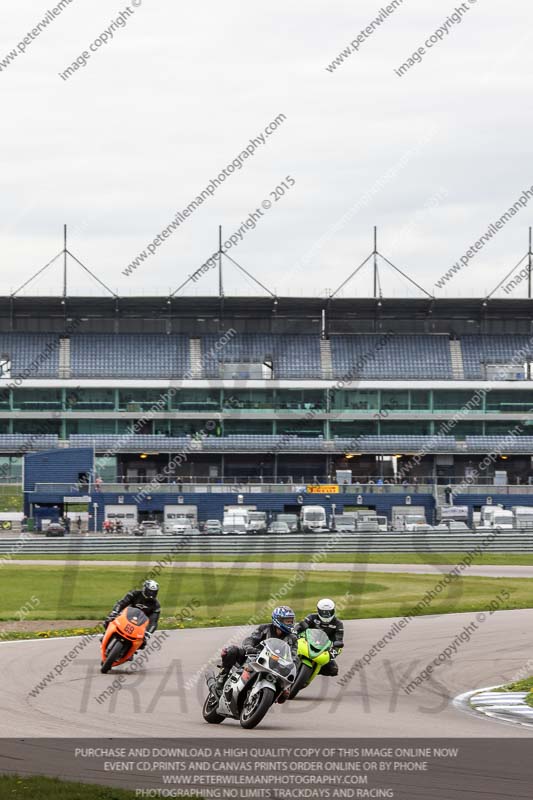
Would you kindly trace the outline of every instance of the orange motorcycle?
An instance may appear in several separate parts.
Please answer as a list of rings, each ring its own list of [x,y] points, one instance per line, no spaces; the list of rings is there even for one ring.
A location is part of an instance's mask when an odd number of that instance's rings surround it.
[[[111,669],[129,660],[141,646],[144,640],[149,620],[143,611],[133,606],[128,606],[117,617],[111,620],[107,626],[101,646],[101,672],[106,673]]]

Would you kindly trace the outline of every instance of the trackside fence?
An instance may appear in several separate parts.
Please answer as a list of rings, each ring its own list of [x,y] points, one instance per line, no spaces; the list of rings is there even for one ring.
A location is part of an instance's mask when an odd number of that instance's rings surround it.
[[[185,555],[255,555],[283,553],[388,553],[427,553],[470,552],[479,548],[484,552],[533,553],[533,529],[516,531],[511,530],[473,533],[402,533],[398,532],[380,533],[334,533],[277,535],[211,536],[163,535],[147,537],[82,535],[74,534],[59,538],[47,538],[41,535],[0,538],[0,556],[8,557],[38,555],[90,555],[123,554],[142,555],[148,557],[172,553],[177,561]]]

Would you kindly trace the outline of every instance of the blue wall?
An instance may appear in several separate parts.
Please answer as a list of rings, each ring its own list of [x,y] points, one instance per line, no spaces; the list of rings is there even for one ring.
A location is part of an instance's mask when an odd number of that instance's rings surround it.
[[[328,517],[332,512],[332,503],[336,506],[336,514],[343,513],[344,506],[357,507],[355,495],[330,495],[329,499],[322,495],[291,492],[279,494],[268,493],[258,494],[244,494],[244,505],[254,505],[261,511],[283,512],[286,506],[299,506],[297,496],[303,497],[303,505],[320,505],[325,507]],[[237,505],[237,493],[191,493],[183,492],[179,494],[185,505],[197,505],[199,521],[216,518],[222,519],[225,505]],[[362,494],[362,505],[375,508],[378,514],[390,515],[392,506],[405,505],[405,496],[399,495]],[[104,520],[105,505],[117,505],[119,496],[124,504],[135,504],[135,494],[121,493],[110,493],[103,491],[92,493],[92,501],[98,503],[98,526],[100,530]],[[178,505],[178,495],[175,491],[166,493],[159,492],[141,500],[138,504],[140,512],[162,513],[165,505]],[[33,492],[26,495],[27,501],[44,506],[62,504],[63,496],[58,493]],[[412,496],[412,505],[425,506],[427,520],[432,521],[434,516],[434,500],[432,495],[417,494]],[[41,515],[49,515],[43,511]]]
[[[36,516],[56,517],[61,514],[64,494],[75,497],[81,493],[77,489],[79,472],[93,472],[94,453],[91,448],[67,448],[25,455],[24,469],[25,513],[30,514],[30,503],[40,505],[41,509],[34,509]],[[298,496],[302,498],[304,505],[323,505],[328,515],[332,514],[332,503],[336,505],[336,513],[341,514],[345,506],[369,506],[390,519],[392,506],[405,504],[406,495],[371,492],[360,495],[362,503],[358,504],[356,495],[343,493],[326,495],[292,491],[279,494],[269,493],[243,494],[244,505],[255,505],[260,511],[282,512],[285,506],[298,506]],[[149,494],[138,502],[140,512],[162,513],[165,505],[178,504],[178,496],[182,497],[184,505],[197,505],[200,522],[212,518],[222,519],[225,505],[237,505],[237,492],[217,493],[196,493],[179,492],[175,489]],[[98,530],[103,526],[105,505],[118,504],[118,497],[125,504],[137,503],[134,493],[111,493],[103,491],[93,491],[90,512],[94,512],[92,503],[98,503]],[[411,504],[425,507],[427,521],[433,522],[435,504],[432,494],[411,494]],[[68,491],[35,492],[35,483],[52,483],[69,485]],[[518,504],[523,501],[514,495],[513,504]],[[81,495],[87,493],[82,487]],[[94,520],[89,527],[94,528]]]
[[[71,484],[76,488],[79,473],[84,472],[92,473],[94,461],[94,452],[92,448],[66,448],[61,449],[28,454],[24,456],[24,492],[33,491],[36,483],[54,483]]]

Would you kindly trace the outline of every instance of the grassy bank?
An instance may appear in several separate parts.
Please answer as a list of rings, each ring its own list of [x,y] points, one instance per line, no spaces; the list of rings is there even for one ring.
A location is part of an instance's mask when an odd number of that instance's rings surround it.
[[[430,575],[338,572],[296,572],[284,570],[255,570],[239,564],[230,569],[210,570],[187,568],[164,572],[158,578],[161,586],[160,597],[163,609],[162,627],[192,627],[246,624],[251,618],[266,619],[272,606],[281,603],[289,603],[300,618],[313,609],[318,597],[331,596],[340,602],[344,619],[401,616],[410,612],[427,592],[434,590],[439,578]],[[72,627],[78,634],[86,631],[76,627],[75,620],[101,620],[119,597],[146,577],[146,570],[128,567],[87,567],[21,566],[3,571],[3,601],[0,613],[1,620],[43,620],[43,635],[58,635],[47,631],[46,622],[50,620],[72,620]],[[528,608],[533,605],[531,580],[487,577],[465,577],[450,583],[423,609],[423,613],[432,614],[486,610],[503,591],[507,599],[498,601],[497,609]],[[11,638],[9,633],[1,638]]]

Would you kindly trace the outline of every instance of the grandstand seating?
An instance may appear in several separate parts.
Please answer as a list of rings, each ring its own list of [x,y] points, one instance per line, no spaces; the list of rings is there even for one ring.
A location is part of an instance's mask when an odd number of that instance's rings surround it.
[[[512,436],[508,435],[482,436],[466,436],[465,440],[457,440],[454,436],[436,435],[397,435],[340,437],[336,436],[331,439],[325,439],[321,436],[313,437],[301,437],[294,435],[235,434],[222,437],[208,436],[191,436],[169,437],[126,433],[121,435],[108,435],[74,434],[70,436],[69,443],[72,447],[94,447],[97,451],[139,450],[159,449],[178,452],[183,450],[198,451],[256,451],[341,452],[357,451],[371,453],[469,452],[497,452],[499,447],[502,452],[533,452],[533,436]],[[0,449],[8,449],[4,442],[13,440],[28,442],[31,437],[22,435],[0,435]],[[44,439],[57,441],[57,437],[39,437],[38,442],[40,448]]]
[[[106,375],[117,377],[122,376],[144,378],[153,377],[160,378],[183,377],[190,368],[189,357],[189,341],[187,336],[156,334],[127,334],[113,335],[91,334],[71,336],[71,377],[90,377]]]
[[[99,451],[114,451],[135,449],[140,451],[160,448],[164,446],[170,450],[180,451],[191,447],[191,436],[175,437],[166,437],[128,433],[120,435],[98,434],[74,434],[69,437],[69,444],[73,447],[92,447]]]
[[[448,337],[443,335],[396,335],[386,338],[385,334],[379,335],[355,334],[353,335],[334,335],[330,336],[332,361],[334,377],[351,376],[366,379],[449,379],[453,378]]]
[[[529,453],[533,453],[533,436],[513,436],[509,434],[503,434],[501,435],[475,436],[466,436],[465,440],[467,450],[482,453]]]
[[[470,379],[486,378],[482,365],[489,364],[511,364],[516,354],[520,351],[529,352],[529,358],[533,357],[533,350],[530,337],[523,335],[469,335],[462,337],[461,341],[465,378]],[[522,358],[522,362],[526,359]]]
[[[453,378],[448,337],[444,335],[395,335],[361,334],[343,335],[335,334],[330,337],[333,378],[348,376],[370,379],[449,379]],[[143,334],[74,334],[70,336],[71,377],[183,377],[190,368],[189,339],[186,335]],[[220,377],[220,363],[263,363],[268,357],[273,360],[274,378],[302,378],[321,377],[320,340],[318,336],[300,335],[238,334],[217,350],[218,335],[202,336],[203,377]],[[0,355],[7,354],[11,360],[11,376],[15,377],[25,374],[35,377],[58,377],[59,336],[50,334],[0,333]],[[518,335],[468,335],[461,338],[465,378],[470,379],[484,378],[483,364],[509,364],[522,347],[533,358],[533,350],[529,337]]]
[[[57,377],[59,364],[59,335],[48,334],[28,333],[7,334],[3,332],[0,336],[0,356],[7,356],[11,362],[11,378],[23,377],[34,378]]]
[[[262,363],[267,359],[272,359],[274,378],[321,377],[320,341],[317,336],[305,335],[296,335],[291,337],[279,335],[240,334],[230,339],[222,348],[216,349],[221,337],[210,335],[202,336],[202,345],[204,361],[204,370],[206,377],[220,377],[220,363]]]
[[[40,450],[46,450],[52,448],[57,448],[59,444],[59,440],[57,435],[49,434],[4,434],[0,435],[0,450],[5,451],[10,451],[22,452]]]
[[[417,379],[453,379],[448,335],[333,334],[330,338],[332,373],[327,375],[322,372],[319,336],[305,335],[250,334],[242,332],[221,345],[219,336],[212,334],[201,337],[201,370],[195,377],[221,377],[221,364],[243,365],[242,374],[234,377],[246,377],[246,364],[261,364],[267,359],[272,359],[274,378]],[[94,377],[176,378],[185,377],[191,368],[189,336],[174,334],[77,334],[70,334],[70,375],[75,378]],[[11,360],[11,377],[59,378],[59,335],[31,333],[1,333],[0,338],[0,356],[5,355]],[[465,335],[460,339],[465,379],[482,379],[486,377],[484,366],[488,364],[510,364],[521,349],[533,359],[533,347],[527,335]]]

